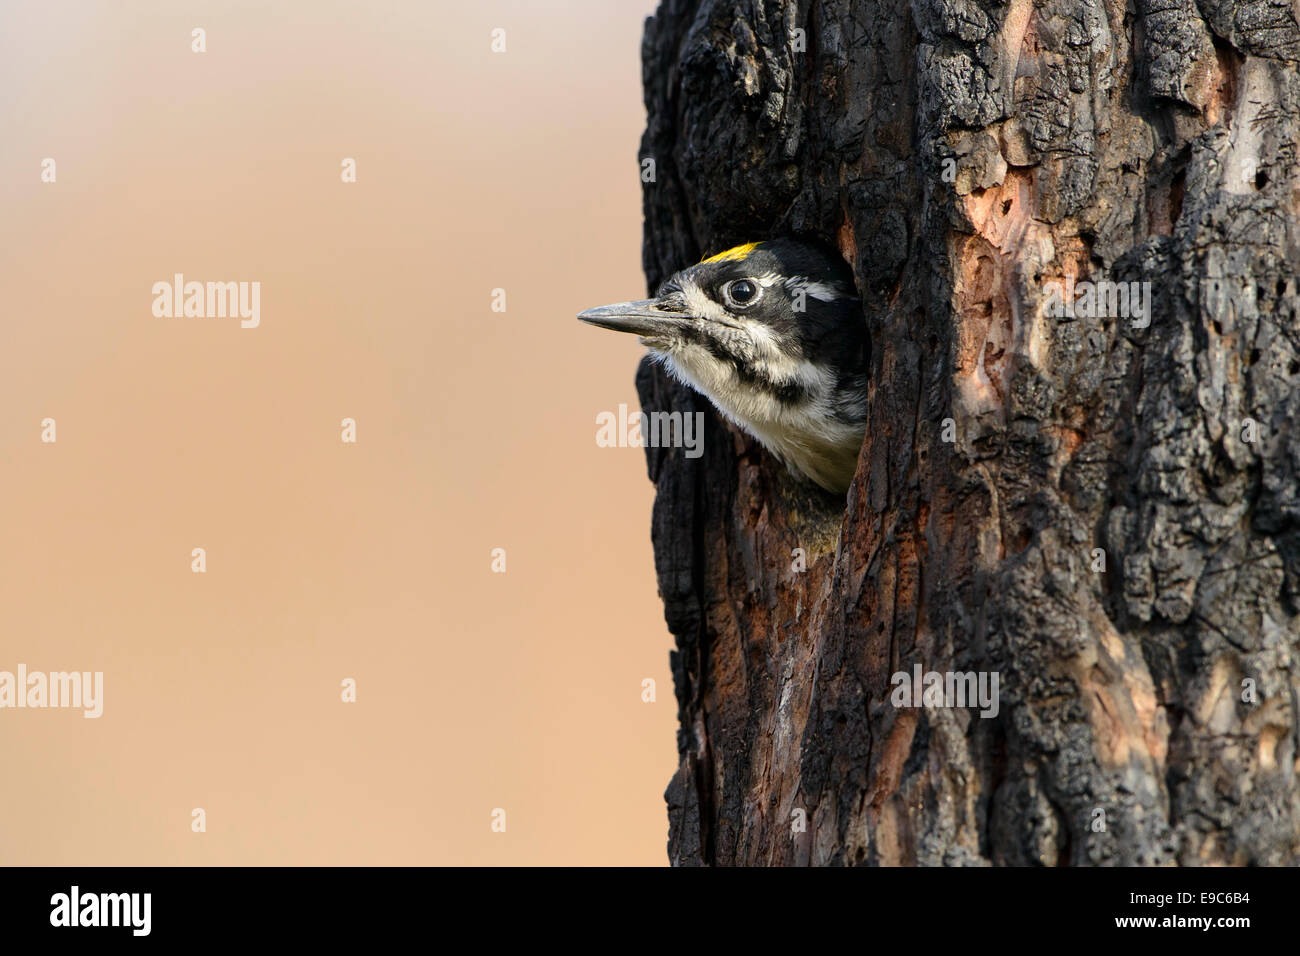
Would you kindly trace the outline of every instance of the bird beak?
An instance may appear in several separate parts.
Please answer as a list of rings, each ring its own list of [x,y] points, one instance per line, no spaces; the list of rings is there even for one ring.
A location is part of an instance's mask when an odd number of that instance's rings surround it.
[[[581,321],[606,329],[652,337],[674,334],[689,316],[683,313],[664,310],[658,307],[655,300],[640,300],[614,304],[591,309],[581,313],[576,317]]]

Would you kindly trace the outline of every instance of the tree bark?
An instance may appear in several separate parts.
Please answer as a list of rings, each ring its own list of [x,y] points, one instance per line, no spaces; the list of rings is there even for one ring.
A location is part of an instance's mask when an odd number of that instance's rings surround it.
[[[705,455],[649,448],[656,571],[672,633],[680,766],[667,789],[672,864],[915,864],[924,865],[1275,864],[1299,862],[1300,616],[1300,2],[1289,0],[796,0],[664,0],[644,31],[643,68],[647,110],[644,263],[650,287],[702,255],[752,240],[801,233],[836,243],[854,269],[873,346],[869,430],[846,502],[806,488],[695,395],[646,362],[637,375],[644,408],[706,412]],[[896,706],[895,690],[915,669],[999,675],[998,709]],[[1149,322],[1105,308],[1062,311],[1051,283],[1150,282]]]

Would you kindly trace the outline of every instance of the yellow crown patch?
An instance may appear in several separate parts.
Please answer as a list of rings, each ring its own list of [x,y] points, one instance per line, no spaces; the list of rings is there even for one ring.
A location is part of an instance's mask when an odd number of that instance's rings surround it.
[[[737,246],[713,256],[702,260],[702,263],[712,263],[724,261],[740,261],[744,259],[755,249],[763,243],[755,242]]]

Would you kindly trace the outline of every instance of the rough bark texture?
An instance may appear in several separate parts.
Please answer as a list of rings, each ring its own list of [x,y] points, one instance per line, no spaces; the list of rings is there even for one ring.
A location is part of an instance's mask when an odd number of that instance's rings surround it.
[[[1274,864],[1299,862],[1300,603],[1300,0],[749,0],[665,0],[646,28],[643,55],[648,127],[642,147],[658,173],[645,187],[645,266],[651,289],[674,270],[739,241],[806,233],[837,243],[854,268],[874,345],[869,430],[847,503],[805,489],[698,397],[644,364],[637,378],[644,406],[707,412],[705,456],[650,449],[655,560],[675,651],[680,766],[667,791],[673,864]],[[992,719],[963,708],[898,708],[890,702],[892,674],[925,670],[999,672],[1000,712]],[[1046,284],[1066,279],[1151,282],[1150,326],[1122,316],[1054,316]],[[792,570],[794,548],[808,551],[807,571]]]

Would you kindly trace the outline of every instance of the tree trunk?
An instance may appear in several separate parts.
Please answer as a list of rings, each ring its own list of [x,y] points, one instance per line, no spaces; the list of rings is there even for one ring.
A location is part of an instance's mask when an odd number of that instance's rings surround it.
[[[805,487],[694,394],[645,363],[637,376],[643,407],[707,412],[704,457],[650,448],[655,561],[674,651],[680,765],[666,792],[672,864],[1275,864],[1299,861],[1300,515],[1300,24],[1298,0],[1007,0],[665,0],[645,29],[643,63],[648,122],[642,156],[656,161],[645,191],[645,267],[651,289],[674,270],[736,243],[795,233],[834,241],[854,268],[873,345],[869,430],[846,503]],[[916,669],[998,676],[997,707],[906,706]]]

